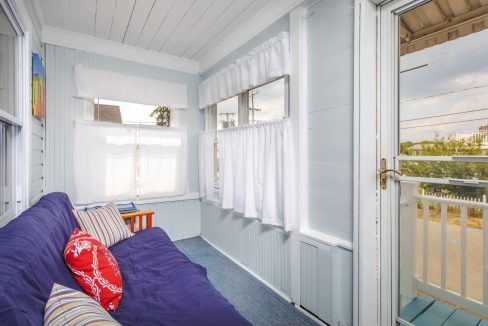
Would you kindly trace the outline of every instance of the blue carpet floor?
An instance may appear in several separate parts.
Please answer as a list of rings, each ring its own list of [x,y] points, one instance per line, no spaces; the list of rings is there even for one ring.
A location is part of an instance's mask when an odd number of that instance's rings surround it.
[[[190,259],[194,262],[204,266],[207,270],[208,277],[217,290],[233,304],[240,313],[254,325],[264,325],[268,326],[275,325],[315,325],[317,324],[299,311],[292,305],[263,284],[247,272],[211,246],[200,237],[192,238],[174,242],[178,248]]]

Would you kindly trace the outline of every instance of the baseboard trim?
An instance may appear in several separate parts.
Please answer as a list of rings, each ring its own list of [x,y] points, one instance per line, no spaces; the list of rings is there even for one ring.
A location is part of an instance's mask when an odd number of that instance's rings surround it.
[[[322,321],[302,308],[297,304],[291,301],[291,298],[283,292],[262,278],[254,272],[237,260],[229,255],[224,251],[202,235],[200,233],[200,237],[211,246],[221,253],[240,267],[250,274],[255,278],[273,291],[289,303],[293,305],[296,309],[320,325],[327,326],[327,324]]]

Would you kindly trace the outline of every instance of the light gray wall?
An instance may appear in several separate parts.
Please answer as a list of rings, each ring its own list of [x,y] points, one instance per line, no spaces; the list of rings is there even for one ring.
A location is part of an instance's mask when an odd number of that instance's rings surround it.
[[[309,224],[310,228],[335,236],[348,241],[352,241],[353,233],[353,190],[353,168],[353,62],[354,14],[354,0],[322,0],[311,8],[311,14],[307,19],[308,69],[308,118],[309,131],[308,135],[309,149]]]
[[[73,97],[74,77],[74,65],[79,64],[92,68],[173,82],[183,83],[187,85],[188,99],[188,109],[182,112],[181,117],[188,130],[188,161],[189,193],[198,192],[198,131],[203,129],[203,113],[197,108],[199,75],[195,75],[142,64],[101,55],[48,44],[46,50],[47,100],[46,135],[46,192],[59,191],[64,192],[72,197],[74,193],[73,160],[73,124],[76,119],[86,119],[87,101]],[[151,206],[156,212],[154,225],[164,227],[173,240],[189,235],[194,236],[200,234],[200,209],[198,200],[191,200],[176,203],[161,203]]]

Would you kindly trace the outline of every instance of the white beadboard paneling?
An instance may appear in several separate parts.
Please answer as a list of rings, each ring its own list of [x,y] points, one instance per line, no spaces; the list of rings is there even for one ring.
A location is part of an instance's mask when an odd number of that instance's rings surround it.
[[[318,316],[318,271],[317,267],[318,259],[318,247],[302,242],[300,244],[300,305],[309,311]]]
[[[300,294],[301,300],[300,305],[330,325],[339,326],[352,325],[352,297],[353,293],[352,286],[352,251],[340,247],[330,246],[312,239],[300,242]]]
[[[75,0],[63,0],[58,2],[61,9],[61,14],[63,18],[64,27],[69,30],[73,31],[77,31],[81,33],[92,35],[94,34],[96,5],[96,0],[85,0],[81,1]]]
[[[115,11],[112,18],[110,34],[109,35],[109,39],[118,42],[122,42],[126,31],[131,19],[133,11],[135,7],[135,0],[126,0],[122,1],[116,1]]]
[[[243,0],[236,0],[231,3],[220,17],[214,23],[210,25],[205,34],[193,43],[191,47],[182,55],[186,57],[192,58],[196,56],[209,41],[213,40],[215,36],[219,34],[223,30],[235,19],[253,3],[258,0],[249,1]]]
[[[160,227],[168,233],[172,241],[193,237],[200,235],[200,201],[197,199],[193,200],[179,201],[137,205],[140,210],[150,210],[154,211],[153,223],[153,227]]]
[[[224,210],[212,204],[205,202],[201,202],[201,234],[215,246],[248,268],[275,288],[283,293],[286,297],[290,297],[290,243],[289,236],[279,230],[274,229],[262,224],[258,221],[245,218],[230,211]]]
[[[149,50],[159,51],[165,42],[178,27],[180,23],[190,9],[194,4],[195,0],[177,0],[172,7],[170,12],[160,26],[159,29],[154,38],[149,46]]]
[[[181,39],[179,43],[171,53],[175,55],[182,56],[201,35],[199,34],[203,31],[206,32],[210,25],[212,25],[221,15],[234,0],[215,0],[209,8],[204,16],[195,24],[191,30],[184,39]]]
[[[148,0],[144,1],[136,1],[132,16],[129,23],[125,34],[123,39],[123,43],[131,45],[135,45],[139,36],[141,33],[144,26],[148,19],[149,15],[156,4],[156,0]]]
[[[44,123],[31,116],[31,121],[30,126],[31,130],[30,132],[31,136],[30,143],[31,154],[30,159],[30,177],[29,200],[28,206],[33,205],[41,197],[44,192],[44,176],[45,142],[45,132]]]
[[[166,18],[169,14],[175,0],[156,0],[154,7],[150,13],[138,39],[136,45],[143,48],[148,48],[159,29],[162,23]]]
[[[95,32],[94,36],[106,39],[109,39],[110,31],[112,24],[113,17],[115,9],[116,0],[104,0],[102,1],[97,1],[96,15],[95,20],[95,26],[94,28]],[[59,26],[56,24],[49,24],[53,26]]]
[[[163,44],[160,51],[167,53],[171,53],[176,46],[179,42],[181,40],[185,39],[187,35],[194,27],[205,14],[215,0],[199,0],[194,3],[182,19],[180,23],[178,28],[171,34]]]

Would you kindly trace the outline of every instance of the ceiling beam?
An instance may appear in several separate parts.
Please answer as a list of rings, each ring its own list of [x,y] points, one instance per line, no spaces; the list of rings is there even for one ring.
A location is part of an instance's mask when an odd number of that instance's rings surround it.
[[[414,33],[413,34],[413,40],[419,39],[419,38],[427,36],[431,34],[438,33],[452,28],[461,24],[467,23],[473,20],[478,20],[482,16],[486,16],[488,13],[488,5],[479,8],[454,17],[449,20],[444,21],[440,23],[422,29]]]
[[[434,0],[433,2],[439,12],[443,18],[444,20],[449,19],[447,15],[444,11],[440,5],[437,0]]]
[[[49,26],[44,26],[42,33],[42,39],[44,43],[66,47],[88,52],[96,53],[108,56],[172,70],[195,74],[199,74],[199,65],[196,61],[154,51],[148,50],[114,41],[104,39],[84,34],[74,32]]]

